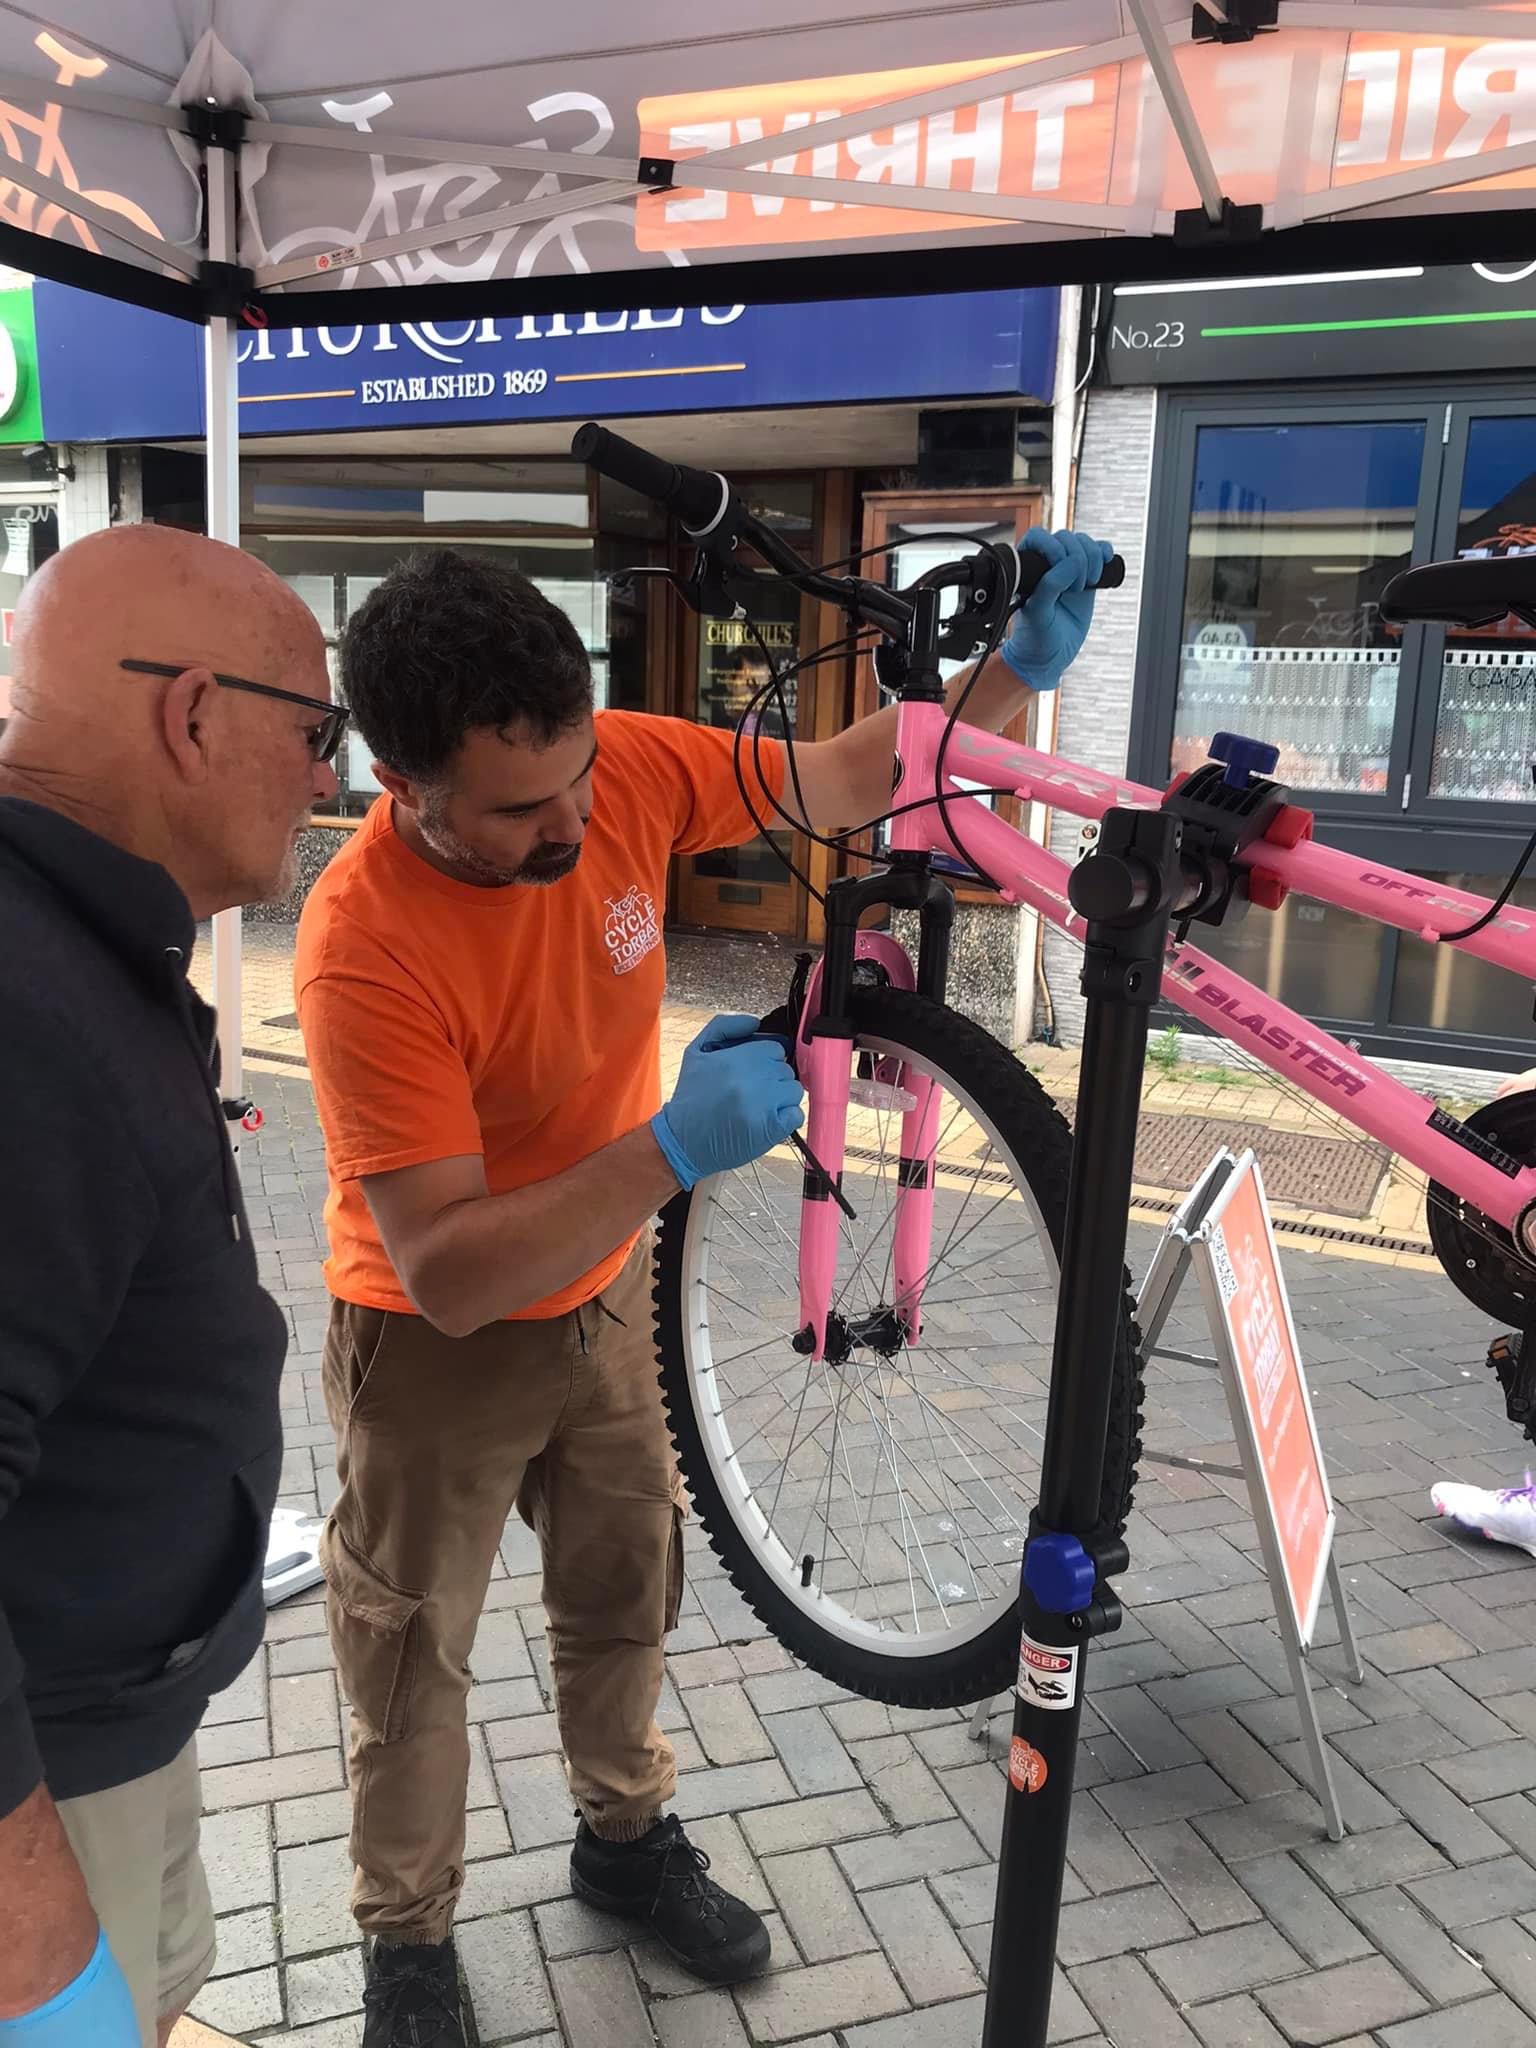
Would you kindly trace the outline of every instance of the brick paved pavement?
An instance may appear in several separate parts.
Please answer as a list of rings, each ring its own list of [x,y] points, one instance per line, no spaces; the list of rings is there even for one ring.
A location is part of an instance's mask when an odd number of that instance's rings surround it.
[[[1479,1362],[1487,1331],[1437,1277],[1293,1250],[1285,1259],[1340,1507],[1340,1550],[1370,1673],[1363,1688],[1326,1687],[1321,1702],[1352,1835],[1339,1846],[1323,1840],[1249,1518],[1236,1488],[1154,1467],[1133,1530],[1125,1630],[1093,1661],[1062,1929],[1054,2040],[1091,2048],[1278,2048],[1281,2043],[1395,2048],[1536,2048],[1536,1561],[1451,1537],[1429,1517],[1428,1484],[1440,1475],[1499,1485],[1519,1477],[1523,1459]],[[483,2043],[549,2048],[723,2048],[970,2048],[978,2041],[1001,1794],[998,1718],[983,1752],[954,1713],[899,1713],[849,1697],[793,1665],[732,1598],[697,1530],[663,1710],[683,1769],[678,1806],[722,1877],[772,1917],[775,1970],[739,1994],[699,1989],[647,1942],[576,1905],[567,1892],[568,1807],[559,1772],[535,1555],[513,1524],[474,1655],[475,1766],[460,1947]],[[221,1924],[220,1974],[197,2010],[240,2037],[352,2048],[361,2040],[358,1958],[348,1915],[341,1715],[317,1598],[277,1609],[260,1659],[211,1709],[203,1739],[207,1858]],[[287,1502],[324,1507],[334,1487],[317,1367],[326,1309],[319,1264],[320,1146],[306,1085],[267,1074],[256,1082],[272,1121],[241,1159],[263,1262],[295,1333],[285,1390]],[[1219,1458],[1230,1448],[1221,1391],[1198,1369],[1162,1364],[1152,1370],[1148,1443]]]

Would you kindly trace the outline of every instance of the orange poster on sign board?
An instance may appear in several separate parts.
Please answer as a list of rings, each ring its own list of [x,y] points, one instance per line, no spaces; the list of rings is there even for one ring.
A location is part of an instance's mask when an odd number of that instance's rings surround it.
[[[1250,1153],[1241,1161],[1203,1227],[1209,1275],[1234,1370],[1231,1385],[1248,1438],[1243,1462],[1262,1495],[1253,1505],[1268,1525],[1301,1644],[1309,1645],[1326,1578],[1333,1525],[1333,1508],[1298,1346],[1256,1162]]]

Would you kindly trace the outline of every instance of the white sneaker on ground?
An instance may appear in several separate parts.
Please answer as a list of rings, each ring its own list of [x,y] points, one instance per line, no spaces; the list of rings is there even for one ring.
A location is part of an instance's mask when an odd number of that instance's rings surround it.
[[[1494,1541],[1516,1546],[1536,1558],[1536,1486],[1528,1471],[1524,1486],[1495,1491],[1458,1483],[1437,1483],[1431,1490],[1432,1502],[1438,1512]]]

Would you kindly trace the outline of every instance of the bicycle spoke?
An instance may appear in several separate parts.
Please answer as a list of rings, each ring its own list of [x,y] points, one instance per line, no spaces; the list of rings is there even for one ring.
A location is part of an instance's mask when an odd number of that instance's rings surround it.
[[[938,1472],[943,1482],[945,1507],[955,1529],[973,1593],[979,1592],[979,1582],[966,1540],[962,1515],[951,1507],[951,1488],[949,1476],[944,1468],[933,1433],[931,1416],[926,1405],[920,1403],[932,1469]]]
[[[905,1496],[892,1455],[887,1451],[887,1460],[897,1495],[898,1508],[904,1532],[910,1527]],[[903,1546],[906,1557],[914,1630],[920,1631],[920,1619],[917,1608],[916,1577],[912,1570],[910,1547]],[[855,1359],[860,1385],[860,1390],[873,1427],[879,1436],[879,1425],[870,1402],[862,1365]],[[927,1572],[926,1556],[919,1540],[918,1549],[926,1577]],[[936,1601],[940,1600],[936,1588],[933,1587]]]
[[[910,1285],[905,1298],[909,1299],[917,1290],[925,1285],[928,1277],[943,1263],[952,1243],[956,1249],[973,1235],[976,1229],[988,1222],[998,1207],[1010,1198],[1011,1190],[1003,1190],[984,1213],[975,1219],[958,1240],[954,1239],[953,1227],[944,1246],[919,1280]],[[965,1199],[968,1203],[977,1183],[973,1183]]]
[[[782,1334],[777,1333],[762,1340],[757,1344],[733,1354],[729,1358],[714,1365],[714,1370],[717,1375],[728,1369],[732,1365],[774,1346],[782,1344],[785,1340]]]
[[[782,1242],[798,1260],[798,1244],[781,1222],[769,1195],[762,1183],[761,1162],[754,1162],[749,1170],[763,1204],[764,1210]]]
[[[811,1374],[808,1369],[804,1376],[800,1399],[791,1433],[791,1438],[780,1467],[779,1482],[775,1492],[773,1505],[767,1517],[770,1524],[775,1520],[784,1484],[796,1445],[799,1429],[810,1387]]]
[[[953,1442],[957,1452],[973,1472],[977,1480],[991,1495],[1004,1519],[1002,1525],[994,1525],[996,1533],[1012,1532],[1022,1533],[1021,1525],[1011,1507],[977,1468],[959,1440],[961,1434],[966,1435],[982,1455],[988,1455],[977,1440],[965,1431],[958,1432],[951,1418],[934,1406],[920,1390],[914,1389],[915,1397],[923,1408],[936,1416]]]

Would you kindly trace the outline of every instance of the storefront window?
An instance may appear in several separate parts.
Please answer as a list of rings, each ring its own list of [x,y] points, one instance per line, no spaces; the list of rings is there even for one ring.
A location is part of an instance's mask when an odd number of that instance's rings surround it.
[[[1426,432],[1421,421],[1352,424],[1347,422],[1201,427],[1197,437],[1172,757],[1174,770],[1192,768],[1205,758],[1212,733],[1232,729],[1280,746],[1278,776],[1289,784],[1314,792],[1379,794],[1386,786],[1399,683],[1400,636],[1381,622],[1379,607],[1383,586],[1411,557]]]
[[[365,461],[259,458],[245,462],[242,472],[242,522],[258,528],[277,524],[351,533],[382,530],[391,533],[485,526],[587,529],[593,521],[587,470],[575,464],[464,460],[434,464],[405,459],[371,458]]]
[[[1192,930],[1192,942],[1230,966],[1236,973],[1305,1016],[1363,1022],[1374,1016],[1385,934],[1381,926],[1353,913],[1292,894],[1278,913],[1252,911],[1215,931],[1199,925]]]
[[[1512,615],[1478,631],[1447,636],[1435,723],[1429,795],[1476,801],[1527,801],[1533,793],[1527,763],[1536,752],[1536,633]],[[1536,556],[1536,418],[1475,418],[1469,422],[1456,541],[1458,558],[1518,554]]]
[[[333,683],[337,683],[336,648],[347,621],[394,564],[420,548],[422,540],[247,534],[242,544],[283,576],[312,612],[325,635]],[[595,542],[591,539],[551,535],[491,540],[454,539],[450,544],[466,553],[506,564],[526,575],[571,618],[588,652],[597,706],[608,702],[610,609],[608,584],[596,572]],[[345,817],[362,816],[380,788],[370,769],[371,753],[361,734],[351,730],[336,766],[341,789],[326,811]]]
[[[774,671],[790,670],[800,658],[800,599],[794,591],[779,583],[765,586],[755,599],[751,622],[701,617],[693,715],[700,724],[733,731],[768,684]],[[741,847],[716,850],[695,858],[695,872],[725,884],[753,889],[782,882],[787,871],[775,848],[788,855],[792,837],[786,830],[772,833],[773,847],[758,838]],[[746,730],[779,740],[795,732],[798,706],[798,677],[784,682],[782,697],[770,695],[753,716]]]
[[[1504,1037],[1528,1041],[1533,1033],[1532,992],[1529,982],[1449,946],[1427,942],[1405,933],[1399,942],[1390,1016],[1394,1024],[1452,1032],[1464,1037]],[[1424,875],[1426,880],[1464,890],[1492,901],[1503,890],[1507,875],[1441,872]],[[1530,911],[1536,908],[1536,877],[1517,883],[1510,906]]]

